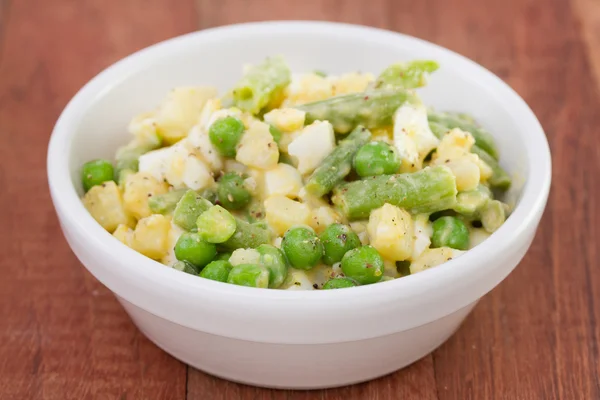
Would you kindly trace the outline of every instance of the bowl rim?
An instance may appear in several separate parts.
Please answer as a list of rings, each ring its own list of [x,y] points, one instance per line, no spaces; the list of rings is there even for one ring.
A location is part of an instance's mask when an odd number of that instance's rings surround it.
[[[468,58],[430,42],[392,31],[352,24],[315,21],[264,21],[223,26],[190,33],[160,42],[131,54],[103,70],[80,89],[63,110],[54,127],[48,147],[47,166],[49,185],[54,204],[63,225],[68,224],[79,235],[86,237],[87,245],[95,251],[105,254],[113,264],[107,268],[119,268],[150,285],[160,285],[162,289],[181,294],[202,292],[209,295],[234,297],[267,310],[270,302],[284,301],[290,304],[318,304],[334,308],[351,306],[358,303],[383,301],[393,292],[402,292],[407,297],[420,295],[460,280],[484,267],[481,263],[490,258],[499,257],[517,244],[529,226],[537,224],[546,204],[551,181],[551,160],[549,146],[542,127],[531,109],[515,91],[494,74]],[[250,31],[276,33],[313,31],[325,35],[366,35],[374,41],[393,40],[429,50],[439,58],[449,60],[455,68],[467,68],[472,82],[479,81],[491,87],[495,95],[506,99],[498,102],[509,110],[528,134],[522,144],[526,149],[528,171],[517,206],[504,224],[486,240],[457,259],[417,274],[373,285],[360,286],[349,290],[309,291],[261,290],[195,278],[165,266],[142,255],[122,244],[95,221],[84,207],[71,180],[69,165],[72,142],[84,113],[106,92],[144,67],[172,52],[176,53],[196,41],[224,40]]]

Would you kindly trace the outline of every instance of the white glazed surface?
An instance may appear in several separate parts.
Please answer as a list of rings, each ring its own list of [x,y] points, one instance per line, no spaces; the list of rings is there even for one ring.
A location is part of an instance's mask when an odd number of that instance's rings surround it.
[[[454,53],[421,40],[381,30],[341,24],[309,22],[276,22],[236,25],[189,34],[145,49],[111,66],[87,84],[65,108],[54,129],[48,152],[48,172],[51,195],[66,239],[83,266],[117,295],[140,329],[166,351],[200,369],[230,379],[264,386],[308,388],[335,386],[369,379],[398,369],[432,351],[454,331],[478,299],[491,290],[511,272],[529,248],[547,200],[551,173],[549,148],[541,126],[525,102],[502,81],[478,65]],[[377,72],[392,62],[416,58],[430,58],[439,61],[442,67],[421,92],[425,103],[434,107],[471,113],[496,136],[504,167],[524,178],[524,185],[513,190],[517,205],[512,215],[490,238],[461,257],[421,273],[392,281],[345,290],[321,291],[278,291],[240,287],[197,278],[160,265],[121,244],[94,221],[80,202],[79,166],[89,159],[112,156],[117,146],[127,141],[126,124],[133,115],[154,108],[169,89],[179,85],[209,84],[224,90],[240,76],[242,65],[275,54],[283,54],[295,72],[321,69],[333,74],[356,70]],[[310,372],[311,367],[326,362],[328,374]],[[317,361],[301,354],[328,354]],[[246,366],[255,362],[261,373]],[[284,361],[289,372],[281,372]],[[390,346],[396,349],[390,358]]]

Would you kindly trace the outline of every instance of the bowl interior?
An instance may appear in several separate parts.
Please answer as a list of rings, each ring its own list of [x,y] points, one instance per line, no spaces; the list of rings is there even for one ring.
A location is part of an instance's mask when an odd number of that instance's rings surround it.
[[[258,29],[247,29],[242,32],[233,31],[225,35],[203,37],[199,40],[190,35],[145,51],[138,55],[144,61],[128,59],[107,70],[116,77],[92,98],[73,133],[74,139],[68,156],[73,183],[81,194],[79,170],[83,162],[99,157],[112,158],[117,146],[130,140],[126,128],[130,119],[137,114],[155,108],[171,88],[182,85],[214,85],[222,92],[239,80],[243,64],[258,62],[270,55],[283,54],[294,72],[306,72],[318,69],[334,75],[355,71],[378,73],[393,61],[427,58],[439,60],[441,69],[432,75],[428,86],[419,91],[426,105],[442,110],[452,110],[470,113],[495,135],[501,154],[501,164],[515,176],[527,176],[527,152],[523,140],[525,133],[520,129],[516,116],[505,107],[505,101],[488,82],[454,59],[455,55],[436,46],[414,39],[377,40],[369,35],[348,35],[333,30],[326,32],[319,30],[312,31],[289,29],[276,34]],[[522,185],[516,184],[510,197],[517,195]]]

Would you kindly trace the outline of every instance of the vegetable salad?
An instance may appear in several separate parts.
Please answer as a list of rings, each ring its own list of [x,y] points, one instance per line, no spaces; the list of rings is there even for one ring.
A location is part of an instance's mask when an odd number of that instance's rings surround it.
[[[246,66],[240,80],[223,96],[212,87],[176,87],[155,110],[134,117],[128,127],[132,139],[117,151],[114,160],[92,160],[82,167],[83,203],[97,222],[125,245],[172,268],[207,279],[251,287],[295,290],[336,289],[365,285],[398,278],[431,268],[459,256],[500,227],[510,211],[508,206],[494,197],[509,188],[512,179],[498,163],[499,153],[491,135],[470,116],[459,112],[439,112],[426,108],[415,90],[427,83],[428,76],[439,68],[435,61],[418,60],[393,64],[378,75],[354,72],[332,77],[320,72],[292,74],[283,57],[271,57],[256,65]]]

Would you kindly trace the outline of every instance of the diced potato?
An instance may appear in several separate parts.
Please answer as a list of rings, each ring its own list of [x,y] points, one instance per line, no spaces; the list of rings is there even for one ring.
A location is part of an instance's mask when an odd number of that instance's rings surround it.
[[[233,251],[233,252],[229,260],[232,266],[235,266],[243,264],[258,264],[260,260],[260,253],[255,249],[245,249],[241,248]]]
[[[333,82],[334,95],[336,96],[340,95],[360,92],[364,92],[368,88],[369,84],[375,80],[375,78],[372,74],[368,73],[363,73],[353,72],[344,74],[338,77],[333,77],[329,79]]]
[[[342,222],[341,216],[331,207],[326,206],[321,206],[311,211],[311,216],[310,225],[315,231],[318,234],[325,230],[326,227],[332,224]]]
[[[143,113],[133,118],[128,126],[128,131],[134,136],[137,143],[144,145],[160,146],[161,139],[157,132],[155,116],[153,112],[146,112],[148,113]]]
[[[283,132],[292,132],[303,128],[306,114],[304,111],[292,108],[282,108],[273,110],[264,115],[264,121],[274,126]]]
[[[160,194],[166,193],[170,187],[164,181],[160,181],[150,174],[143,172],[139,172],[127,176],[124,187],[123,200],[126,211],[136,219],[140,219],[151,215],[151,211],[148,204],[148,198]]]
[[[371,212],[367,228],[371,245],[384,257],[396,261],[407,260],[411,256],[413,249],[413,225],[411,216],[408,212],[400,208],[386,203],[380,208]]]
[[[160,161],[167,165],[163,165],[159,168],[163,169],[164,179],[177,189],[182,188],[189,188],[195,190],[203,189],[213,184],[214,180],[210,169],[201,158],[186,148],[184,141],[169,147],[170,152],[166,161]]]
[[[293,166],[281,163],[264,173],[265,187],[265,193],[266,197],[277,195],[281,195],[291,197],[297,197],[299,192],[302,187],[302,179],[300,173]]]
[[[470,152],[471,148],[475,142],[471,134],[458,129],[453,129],[442,138],[432,159],[432,165],[444,165],[450,168],[456,177],[457,187],[458,191],[466,191],[475,189],[479,182],[491,177],[491,169],[485,163],[481,161],[477,155]],[[485,179],[482,179],[481,172],[485,173]]]
[[[116,238],[124,244],[129,247],[132,247],[133,239],[133,235],[134,231],[127,225],[123,224],[119,224],[113,234],[113,236]]]
[[[241,175],[243,175],[246,171],[247,167],[244,165],[234,160],[230,159],[226,159],[225,163],[224,164],[224,172],[235,172]]]
[[[391,127],[387,127],[389,128],[377,128],[372,130],[372,141],[382,141],[387,143],[391,145],[393,145],[393,132]]]
[[[281,138],[278,143],[280,151],[286,153],[288,152],[289,146],[296,138],[302,134],[302,130],[296,130],[298,131],[288,132],[283,132]]]
[[[169,247],[169,234],[171,227],[171,223],[170,218],[159,214],[155,214],[139,220],[133,234],[132,248],[150,258],[157,260],[162,258],[168,253]]]
[[[423,252],[420,257],[412,262],[410,266],[410,273],[414,274],[439,265],[459,256],[465,252],[447,247],[441,247],[439,248],[428,249]]]
[[[352,221],[354,222],[350,222],[350,226],[353,231],[357,234],[362,245],[366,245],[369,244],[369,237],[367,228],[368,226],[368,221]]]
[[[130,217],[125,210],[121,193],[116,183],[112,181],[109,181],[93,187],[83,196],[83,204],[93,217],[103,228],[112,233],[120,224],[131,226],[135,225],[134,219]]]
[[[289,228],[295,225],[309,225],[310,219],[310,210],[306,205],[283,196],[279,195],[267,198],[264,203],[266,215],[266,219],[271,228],[279,235],[283,235]]]
[[[480,181],[480,170],[477,164],[465,157],[461,157],[442,164],[450,168],[450,169],[456,178],[456,184],[458,192],[468,191],[476,189]]]
[[[313,283],[310,279],[305,271],[290,268],[288,275],[286,279],[282,285],[282,289],[289,290],[314,290]]]
[[[332,97],[334,93],[333,83],[327,78],[312,73],[310,74],[292,75],[292,80],[285,93],[286,99],[283,105],[295,105],[322,100]]]
[[[172,221],[171,220],[171,224],[168,236],[168,244],[167,248],[168,250],[165,256],[162,257],[160,261],[165,265],[172,266],[177,260],[174,251],[175,246],[179,238],[185,231]]]
[[[431,242],[431,237],[433,233],[432,225],[429,220],[429,216],[426,214],[420,214],[415,217],[414,222],[414,244],[412,254],[410,258],[411,260],[415,260],[430,246]]]
[[[430,129],[427,117],[427,111],[424,105],[416,105],[407,103],[400,107],[394,114],[394,142],[402,161],[401,171],[406,172],[421,170],[423,161],[430,152],[438,145],[439,141]]]
[[[296,157],[298,161],[298,169],[301,174],[306,174],[310,173],[319,166],[324,159],[332,152],[335,147],[335,137],[332,125],[326,121],[316,121],[303,129],[301,134],[288,145],[288,153],[292,156]]]
[[[204,106],[208,100],[217,96],[217,89],[210,87],[179,87],[172,90],[156,112],[156,121],[157,131],[167,144],[172,144],[187,136],[188,132],[196,123]]]
[[[241,163],[249,167],[257,168],[267,170],[276,166],[279,158],[279,152],[278,147],[273,138],[269,130],[269,125],[258,121],[251,125],[247,131],[243,135],[237,148],[236,160]]]

